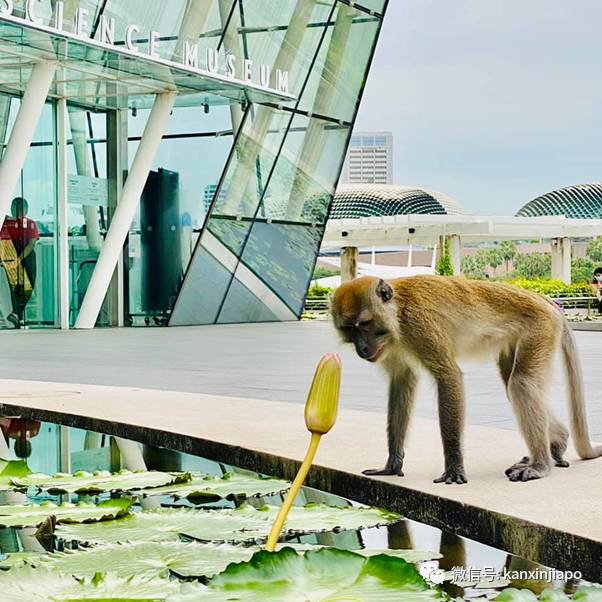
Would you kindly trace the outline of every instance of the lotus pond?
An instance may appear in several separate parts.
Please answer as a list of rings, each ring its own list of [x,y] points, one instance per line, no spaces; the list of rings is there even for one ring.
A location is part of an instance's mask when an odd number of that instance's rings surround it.
[[[261,550],[290,483],[196,457],[163,449],[144,448],[144,457],[148,470],[133,472],[121,469],[122,458],[112,437],[42,423],[32,440],[29,458],[0,463],[0,600],[9,602],[118,601],[174,602],[211,601],[409,601],[467,599],[510,601],[602,601],[602,588],[573,579],[550,578],[543,567],[481,544],[406,519],[385,509],[371,508],[305,487],[290,514],[276,553]],[[512,579],[503,573],[529,571],[543,578]]]

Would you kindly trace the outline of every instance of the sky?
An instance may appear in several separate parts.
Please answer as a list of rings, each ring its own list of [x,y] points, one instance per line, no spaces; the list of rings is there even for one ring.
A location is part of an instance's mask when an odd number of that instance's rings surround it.
[[[420,186],[450,194],[471,213],[490,215],[513,215],[524,203],[541,194],[568,185],[602,180],[602,38],[600,31],[602,8],[601,0],[390,0],[381,36],[358,117],[355,130],[382,130],[394,132],[394,183]]]

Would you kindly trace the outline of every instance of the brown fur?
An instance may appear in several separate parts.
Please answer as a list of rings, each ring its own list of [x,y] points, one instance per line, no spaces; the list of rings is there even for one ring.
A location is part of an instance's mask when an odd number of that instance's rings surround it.
[[[554,304],[537,294],[499,283],[472,281],[462,277],[416,276],[386,282],[372,277],[363,277],[341,285],[332,298],[332,314],[335,325],[345,342],[353,342],[360,357],[383,365],[390,377],[388,418],[389,457],[384,469],[364,471],[368,474],[403,474],[404,440],[411,413],[418,369],[424,368],[430,372],[437,384],[440,425],[445,457],[445,472],[436,482],[465,483],[462,447],[464,420],[464,397],[462,373],[456,361],[463,359],[494,359],[497,364],[530,454],[505,471],[511,480],[528,480],[542,477],[550,471],[553,461],[559,466],[568,466],[563,457],[569,433],[553,414],[547,402],[547,388],[555,352],[560,346],[566,369],[571,411],[572,434],[580,457],[586,459],[602,456],[602,447],[592,447],[588,433],[580,368],[572,335],[563,317]]]

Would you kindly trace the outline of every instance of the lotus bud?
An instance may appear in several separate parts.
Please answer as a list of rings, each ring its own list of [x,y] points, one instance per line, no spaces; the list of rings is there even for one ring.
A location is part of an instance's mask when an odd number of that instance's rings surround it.
[[[308,430],[313,433],[322,435],[328,433],[335,424],[338,408],[341,374],[341,358],[336,354],[330,353],[322,357],[316,369],[305,407],[305,422]]]

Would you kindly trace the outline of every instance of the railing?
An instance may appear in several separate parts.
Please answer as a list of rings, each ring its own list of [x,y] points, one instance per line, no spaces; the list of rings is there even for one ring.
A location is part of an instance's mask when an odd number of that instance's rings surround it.
[[[303,314],[308,317],[323,316],[327,315],[329,310],[329,302],[328,298],[308,298],[305,302]]]
[[[551,298],[562,310],[573,309],[586,309],[588,316],[592,312],[597,312],[600,301],[594,296],[574,296],[572,297],[563,297]],[[323,315],[327,314],[329,310],[329,302],[328,298],[309,298],[305,300],[304,313],[311,316],[316,314]]]
[[[586,309],[588,314],[593,310],[597,310],[600,303],[596,296],[575,296],[571,297],[560,297],[551,299],[562,309]]]

